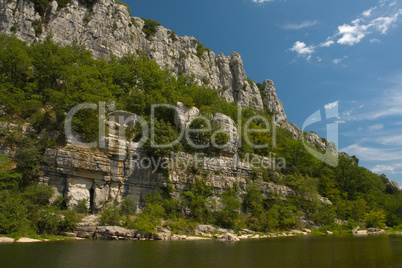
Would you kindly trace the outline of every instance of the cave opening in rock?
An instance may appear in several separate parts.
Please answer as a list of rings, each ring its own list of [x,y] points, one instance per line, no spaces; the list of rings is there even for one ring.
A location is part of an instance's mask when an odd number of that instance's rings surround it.
[[[92,214],[94,213],[94,190],[92,187],[89,191],[90,195],[89,206],[89,208]]]

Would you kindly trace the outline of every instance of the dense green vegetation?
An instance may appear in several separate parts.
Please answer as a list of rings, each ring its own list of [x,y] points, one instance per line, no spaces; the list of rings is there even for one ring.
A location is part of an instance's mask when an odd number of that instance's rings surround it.
[[[179,101],[190,107],[195,106],[208,118],[219,111],[237,121],[238,108],[235,103],[228,103],[220,99],[217,91],[196,84],[191,76],[180,75],[177,79],[144,56],[128,55],[118,59],[112,56],[111,60],[93,59],[90,53],[82,47],[61,47],[48,40],[28,46],[14,38],[0,35],[0,107],[2,114],[0,121],[31,125],[36,130],[32,135],[24,136],[21,130],[8,131],[0,129],[0,142],[14,145],[18,150],[12,164],[7,158],[0,158],[0,234],[56,233],[73,229],[77,218],[76,212],[67,210],[64,199],[50,205],[49,200],[53,193],[50,188],[35,184],[41,173],[40,164],[44,148],[62,146],[66,143],[63,130],[66,113],[74,106],[83,103],[114,102],[117,109],[127,110],[143,117],[150,122],[150,106],[156,103],[166,103],[174,105]],[[224,227],[237,229],[245,227],[259,231],[269,231],[300,227],[305,216],[307,225],[315,223],[330,228],[351,228],[357,225],[372,227],[397,226],[402,223],[402,193],[383,175],[379,176],[358,165],[358,159],[341,154],[338,167],[334,168],[319,161],[306,151],[302,141],[293,139],[291,133],[284,129],[278,129],[276,143],[272,143],[272,133],[255,132],[246,134],[254,144],[270,144],[264,148],[253,148],[245,142],[245,135],[242,135],[242,146],[239,150],[240,157],[256,154],[268,157],[273,154],[286,160],[286,166],[274,170],[256,166],[249,181],[253,185],[243,197],[243,203],[237,199],[239,188],[237,184],[220,195],[222,200],[219,204],[212,199],[213,189],[205,184],[205,176],[195,166],[192,171],[196,177],[188,191],[183,191],[180,198],[173,198],[168,188],[165,193],[148,196],[142,215],[134,215],[131,200],[125,200],[120,208],[111,203],[102,215],[102,223],[117,224],[150,232],[164,219],[166,224],[177,230],[191,229],[195,222],[216,224]],[[93,110],[83,110],[74,118],[73,127],[83,141],[96,141],[98,134],[97,112]],[[154,122],[157,142],[166,143],[178,137],[178,130],[173,127],[173,111],[160,109],[156,113]],[[263,196],[257,182],[257,178],[291,187],[297,194],[285,199],[273,196]],[[192,147],[182,141],[171,148],[155,150],[145,142],[146,153],[152,156],[166,156],[172,151],[184,150],[192,153]],[[241,111],[242,126],[256,114],[270,121],[270,111],[258,111],[248,108]],[[198,133],[190,137],[193,142],[210,146],[211,133]],[[255,129],[268,128],[263,120],[254,120],[249,126]],[[329,198],[333,205],[328,205],[318,200],[317,194]],[[190,127],[201,129],[206,122],[195,120]],[[207,148],[203,152],[210,154],[220,154],[222,150]],[[141,136],[141,129],[134,129],[132,135],[136,139]],[[334,218],[348,222],[334,226]],[[229,137],[222,135],[218,139],[224,144]],[[80,212],[86,212],[85,203],[77,208]],[[155,25],[150,21],[149,34]]]
[[[146,34],[147,38],[148,38],[155,35],[157,31],[156,27],[159,26],[161,26],[161,24],[153,20],[149,19],[142,18],[142,19],[144,22],[144,27],[143,25],[142,31]]]
[[[201,42],[202,41],[196,40],[197,48],[196,47],[197,52],[197,56],[200,58],[204,58],[203,54],[206,50],[206,52],[210,52],[210,49],[209,48],[204,46]]]
[[[58,198],[53,204],[49,204],[49,200],[53,194],[53,190],[51,187],[37,184],[32,182],[28,185],[23,184],[23,174],[11,168],[11,161],[0,155],[0,234],[5,234],[15,236],[33,236],[37,234],[57,234],[64,231],[71,231],[76,228],[76,224],[79,218],[75,211],[67,210],[63,198]]]
[[[51,0],[30,0],[34,5],[34,7],[35,11],[39,13],[43,18],[49,10],[50,6]],[[66,7],[71,1],[72,0],[57,0],[58,8],[59,9]],[[79,0],[79,3],[88,7],[90,7],[98,0]],[[116,0],[116,4],[127,5],[124,3]],[[127,7],[129,12],[130,12],[129,8]]]

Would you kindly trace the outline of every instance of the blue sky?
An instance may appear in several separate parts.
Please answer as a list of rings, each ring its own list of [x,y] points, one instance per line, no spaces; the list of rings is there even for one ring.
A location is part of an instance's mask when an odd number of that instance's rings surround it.
[[[339,103],[339,117],[335,121],[339,123],[339,136],[338,147],[351,155],[356,155],[360,160],[360,164],[380,174],[384,173],[390,178],[402,184],[402,0],[355,0],[351,1],[339,0],[273,0],[269,1],[259,0],[170,0],[137,0],[126,2],[132,9],[133,16],[155,19],[165,27],[176,31],[179,36],[187,35],[195,37],[218,54],[222,52],[228,56],[233,50],[241,54],[247,75],[256,82],[261,82],[265,79],[272,79],[276,85],[277,93],[283,104],[289,121],[301,127],[306,119],[317,110],[324,110],[325,105]],[[335,122],[324,121],[310,126],[307,130],[313,130],[322,136],[326,137],[326,124]]]

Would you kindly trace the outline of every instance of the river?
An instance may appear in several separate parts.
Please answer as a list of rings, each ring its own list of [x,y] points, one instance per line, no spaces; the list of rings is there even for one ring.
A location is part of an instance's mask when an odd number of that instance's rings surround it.
[[[164,268],[173,267],[177,268],[202,267],[210,268],[215,267],[318,267],[365,267],[402,267],[402,236],[377,236],[355,237],[347,235],[341,236],[310,236],[286,237],[266,239],[255,239],[229,243],[214,241],[95,241],[91,240],[81,241],[62,241],[20,244],[0,244],[0,267],[157,267]]]

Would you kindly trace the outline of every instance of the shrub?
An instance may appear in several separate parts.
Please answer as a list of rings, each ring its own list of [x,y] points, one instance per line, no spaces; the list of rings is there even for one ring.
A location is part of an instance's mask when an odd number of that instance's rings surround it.
[[[0,191],[2,190],[11,189],[15,189],[17,188],[22,176],[18,173],[13,170],[11,170],[11,163],[8,158],[0,154]]]
[[[122,216],[120,211],[116,204],[112,203],[114,204],[107,204],[106,208],[102,213],[100,219],[100,224],[103,225],[117,226],[121,225]]]
[[[90,213],[89,212],[89,209],[87,204],[87,200],[85,199],[83,199],[78,201],[74,208],[77,213],[86,214]]]
[[[207,198],[213,195],[213,191],[212,187],[207,186],[205,181],[199,179],[195,179],[195,181],[190,184],[190,191],[185,191],[181,194],[184,198],[184,205],[188,207],[194,219],[200,222],[210,222],[212,219],[211,210]]]
[[[35,11],[39,13],[42,16],[44,16],[48,9],[50,5],[50,1],[48,0],[31,0],[32,3],[34,3],[34,7]]]
[[[85,6],[90,7],[98,1],[96,0],[79,0],[79,2],[83,5],[87,5]]]
[[[71,0],[57,0],[58,5],[58,9],[59,9],[63,8],[67,6],[67,4],[69,4]]]
[[[54,192],[54,190],[51,186],[45,185],[31,184],[33,185],[28,186],[22,194],[23,198],[28,201],[32,204],[36,206],[45,206],[49,204],[49,199],[53,196]]]
[[[34,233],[32,225],[27,217],[28,213],[28,209],[24,206],[22,197],[15,194],[10,191],[6,190],[7,191],[0,191],[0,234],[8,234],[25,235]]]
[[[144,22],[144,26],[143,26],[142,30],[146,35],[147,39],[148,38],[155,35],[157,31],[156,27],[159,26],[161,26],[161,24],[153,20],[149,19],[141,18]]]
[[[197,52],[197,56],[201,59],[205,58],[204,57],[203,54],[205,51],[210,52],[210,49],[208,47],[204,47],[204,45],[198,40],[196,40],[197,49],[196,47]]]
[[[232,189],[227,189],[224,193],[221,200],[223,207],[217,214],[217,221],[218,225],[219,225],[226,228],[234,228],[235,226],[236,221],[240,218],[240,210],[241,204],[239,200],[237,200],[238,192],[238,186],[239,185],[235,184]]]
[[[117,0],[115,1],[115,5],[116,4],[122,5],[126,7],[129,14],[131,12],[131,8],[127,6],[128,5],[124,2]]]
[[[367,229],[368,228],[385,228],[386,215],[384,211],[382,210],[379,210],[375,211],[371,211],[365,214],[365,219]]]
[[[196,222],[190,219],[179,218],[175,218],[165,222],[165,225],[170,227],[171,228],[173,233],[180,234],[184,234],[190,232],[192,232],[195,228],[197,224]]]
[[[29,139],[25,139],[17,152],[15,159],[17,166],[17,170],[21,173],[23,177],[22,181],[23,185],[28,185],[41,174],[41,164],[43,149],[41,148],[36,140],[28,138]]]
[[[125,215],[133,215],[135,213],[136,209],[136,207],[134,205],[134,201],[128,197],[126,197],[128,196],[124,197],[121,203],[120,209],[122,214]]]

